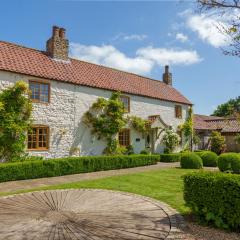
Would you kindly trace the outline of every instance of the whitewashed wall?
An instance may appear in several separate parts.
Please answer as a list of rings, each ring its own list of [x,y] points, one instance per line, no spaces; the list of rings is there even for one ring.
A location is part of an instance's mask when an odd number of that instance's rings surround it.
[[[75,155],[100,155],[105,147],[105,142],[101,140],[98,140],[90,134],[90,130],[82,123],[82,116],[96,100],[99,97],[103,97],[107,98],[111,96],[111,92],[110,91],[76,85],[55,81],[50,81],[51,85],[51,89],[50,104],[34,103],[33,117],[35,124],[43,124],[49,126],[50,130],[50,147],[48,151],[32,152],[31,150],[30,154],[43,156],[48,158],[70,156],[71,149],[75,149]],[[182,105],[183,109],[183,119],[175,119],[175,103],[139,96],[129,95],[131,100],[131,110],[130,114],[138,116],[147,119],[149,115],[160,115],[164,122],[176,129],[178,125],[184,122],[186,120],[188,105]],[[18,74],[8,72],[0,71],[0,90],[9,86],[17,81],[22,80],[26,82],[32,79],[45,80],[39,78]],[[131,143],[133,146],[136,154],[145,148],[145,141],[142,135],[131,129]],[[155,145],[156,152],[164,151],[161,142],[162,135]],[[136,138],[140,138],[140,141],[136,142]]]

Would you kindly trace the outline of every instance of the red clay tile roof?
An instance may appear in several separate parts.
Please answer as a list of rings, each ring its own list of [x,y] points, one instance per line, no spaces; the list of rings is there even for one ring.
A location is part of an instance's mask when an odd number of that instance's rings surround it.
[[[199,130],[219,130],[223,133],[235,133],[240,132],[240,125],[239,121],[235,118],[227,118],[212,116],[207,116],[195,114],[194,117],[194,129]]]
[[[190,101],[174,88],[160,81],[154,80],[134,74],[125,72],[110,68],[74,59],[70,59],[70,63],[65,63],[60,61],[54,60],[48,57],[45,52],[20,46],[18,45],[6,42],[0,41],[0,70],[9,71],[33,76],[70,83],[110,90],[120,91],[126,93],[144,96],[169,101],[191,105]]]

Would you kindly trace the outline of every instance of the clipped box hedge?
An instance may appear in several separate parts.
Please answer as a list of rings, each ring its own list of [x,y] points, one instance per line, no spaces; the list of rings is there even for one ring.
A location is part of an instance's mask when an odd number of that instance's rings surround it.
[[[240,176],[238,175],[215,172],[204,172],[202,171],[188,174],[184,176],[184,198],[187,204],[192,210],[195,215],[202,221],[209,224],[213,224],[220,228],[230,229],[240,231]]]
[[[181,153],[172,153],[168,154],[160,154],[160,162],[180,162],[181,158]]]
[[[186,169],[199,169],[203,168],[203,165],[201,157],[200,158],[197,154],[193,153],[189,152],[191,153],[183,153],[181,157],[180,164],[181,168]]]
[[[217,167],[217,164],[218,156],[215,152],[209,151],[201,151],[199,152],[193,152],[196,154],[201,157],[201,158],[203,162],[203,166],[208,167]]]
[[[0,164],[0,182],[10,181],[15,180],[32,179],[37,178],[59,176],[71,174],[84,173],[97,171],[117,169],[126,168],[156,164],[160,159],[160,155],[130,155],[128,156],[108,156],[74,157],[70,157],[40,161],[30,161],[10,163],[4,163]]]
[[[227,171],[240,174],[240,154],[236,153],[222,153],[218,158],[218,167],[220,171],[225,172]]]

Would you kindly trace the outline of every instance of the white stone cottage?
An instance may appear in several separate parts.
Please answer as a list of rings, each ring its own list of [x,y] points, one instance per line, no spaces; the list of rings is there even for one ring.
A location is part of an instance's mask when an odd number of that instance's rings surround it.
[[[109,98],[113,91],[120,91],[126,110],[126,114],[138,116],[142,118],[151,120],[152,124],[152,130],[150,134],[145,137],[127,126],[118,135],[120,144],[125,146],[132,144],[136,153],[146,148],[150,148],[152,152],[162,152],[164,147],[161,142],[162,134],[162,128],[172,126],[177,132],[177,126],[185,121],[188,113],[188,108],[193,104],[172,86],[172,77],[168,70],[168,66],[165,67],[165,72],[163,75],[163,81],[155,80],[134,74],[86,62],[70,58],[68,55],[68,41],[65,37],[65,29],[54,26],[52,36],[47,42],[46,51],[42,51],[21,46],[11,43],[0,41],[0,90],[5,88],[18,81],[23,80],[28,83],[32,93],[30,97],[34,106],[33,114],[34,122],[33,131],[28,134],[28,141],[26,144],[27,151],[33,155],[39,155],[49,158],[53,158],[74,155],[100,155],[107,144],[102,140],[98,140],[82,122],[83,115],[96,100],[99,97]]]

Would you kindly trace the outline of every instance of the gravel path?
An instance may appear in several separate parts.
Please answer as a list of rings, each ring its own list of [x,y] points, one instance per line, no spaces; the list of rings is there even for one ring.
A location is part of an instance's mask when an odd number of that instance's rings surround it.
[[[194,240],[240,240],[240,234],[238,233],[232,233],[226,232],[222,230],[217,229],[199,225],[199,224],[193,222],[187,221],[186,222],[186,227],[187,225],[185,232],[192,236]],[[189,240],[191,239],[192,240],[191,237]]]

